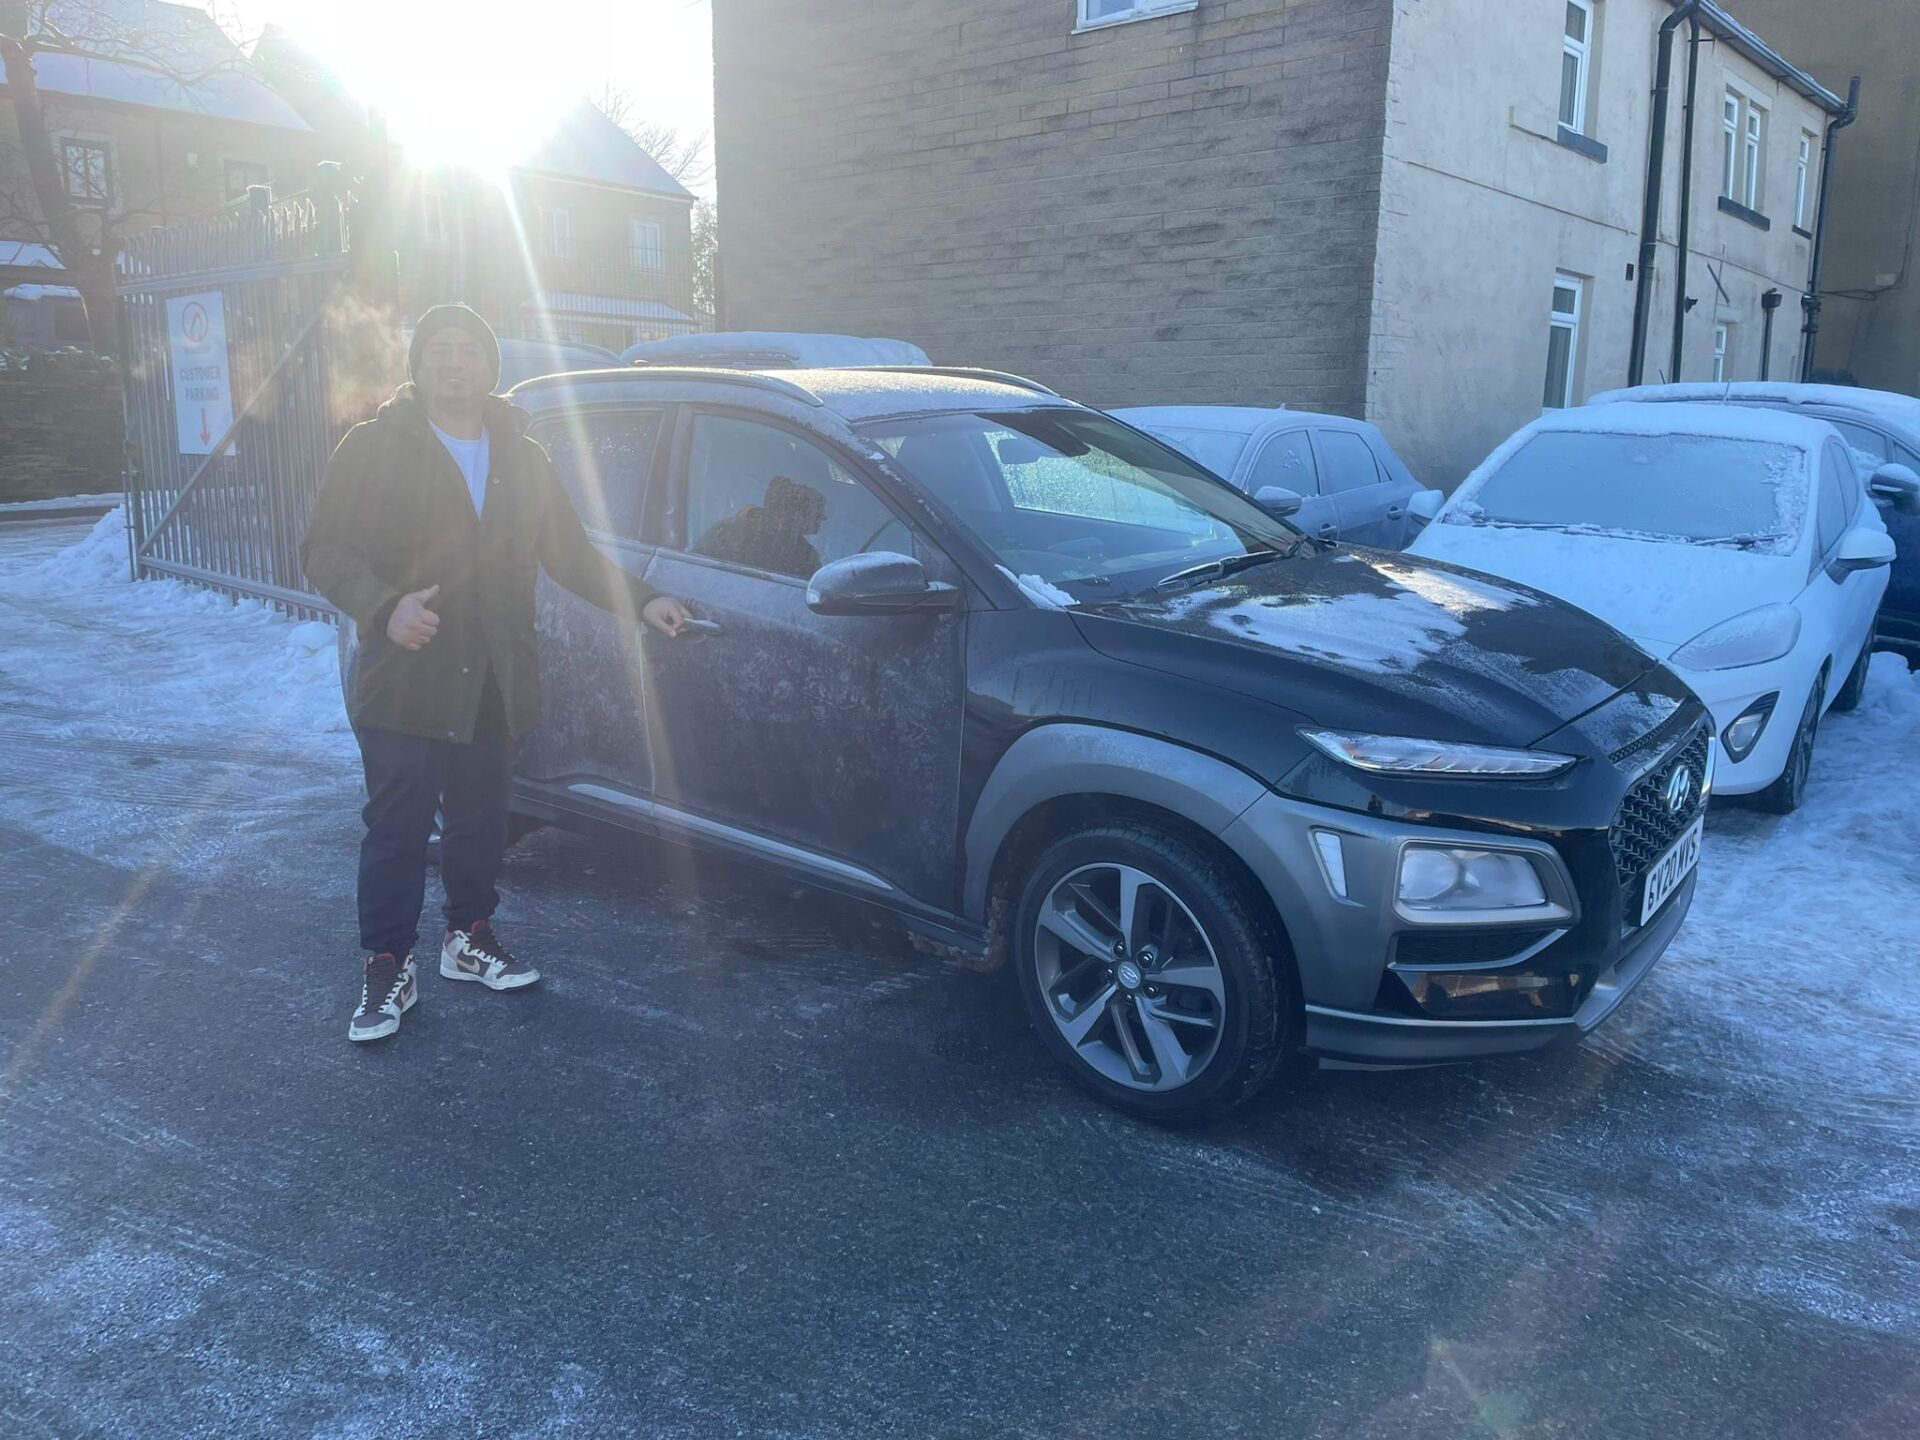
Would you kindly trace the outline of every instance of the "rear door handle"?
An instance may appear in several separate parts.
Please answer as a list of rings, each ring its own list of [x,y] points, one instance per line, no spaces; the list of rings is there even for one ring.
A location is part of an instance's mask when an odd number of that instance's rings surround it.
[[[1397,505],[1389,508],[1386,513],[1388,518],[1393,519],[1398,519],[1403,517],[1406,513],[1406,507],[1403,505]]]

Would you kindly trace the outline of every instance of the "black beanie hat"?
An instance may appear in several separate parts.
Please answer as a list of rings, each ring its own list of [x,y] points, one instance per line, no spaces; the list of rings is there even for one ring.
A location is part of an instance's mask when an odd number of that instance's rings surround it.
[[[479,342],[489,355],[492,373],[488,383],[489,391],[496,386],[500,377],[501,359],[497,338],[484,318],[468,306],[458,303],[443,303],[429,308],[416,323],[409,351],[408,362],[409,379],[417,379],[417,371],[424,348],[434,334],[444,329],[455,328],[465,331]]]

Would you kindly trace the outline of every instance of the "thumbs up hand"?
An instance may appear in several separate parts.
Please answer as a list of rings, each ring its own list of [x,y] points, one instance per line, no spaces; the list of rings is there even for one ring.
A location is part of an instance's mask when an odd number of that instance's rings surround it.
[[[387,634],[395,643],[409,650],[419,650],[433,639],[439,625],[439,617],[430,606],[441,588],[437,585],[404,595],[394,608],[387,626]]]

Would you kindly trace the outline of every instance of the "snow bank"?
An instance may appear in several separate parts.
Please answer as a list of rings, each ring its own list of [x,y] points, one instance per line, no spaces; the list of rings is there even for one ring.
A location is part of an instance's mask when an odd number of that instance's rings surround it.
[[[330,749],[353,746],[339,686],[335,627],[327,623],[295,621],[258,601],[239,601],[170,579],[130,582],[128,538],[124,507],[102,517],[85,538],[49,557],[0,572],[0,597],[9,616],[4,671],[10,688],[42,691],[85,714],[213,727],[241,736],[307,737]]]

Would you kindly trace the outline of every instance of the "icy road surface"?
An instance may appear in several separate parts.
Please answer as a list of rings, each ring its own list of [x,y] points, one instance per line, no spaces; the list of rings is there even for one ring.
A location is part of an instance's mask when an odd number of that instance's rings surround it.
[[[1053,1074],[1003,981],[942,969],[861,910],[668,851],[611,852],[541,831],[510,858],[501,928],[550,978],[526,996],[477,995],[429,974],[397,1044],[356,1051],[342,1035],[356,983],[350,899],[359,787],[326,633],[169,584],[129,585],[112,524],[0,526],[0,1437],[916,1436],[1895,1437],[1920,1431],[1920,680],[1880,656],[1863,709],[1824,728],[1809,806],[1788,820],[1715,810],[1697,904],[1675,948],[1607,1027],[1580,1048],[1542,1059],[1421,1072],[1326,1074],[1201,1133],[1149,1130],[1082,1100]]]

